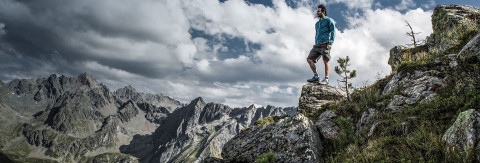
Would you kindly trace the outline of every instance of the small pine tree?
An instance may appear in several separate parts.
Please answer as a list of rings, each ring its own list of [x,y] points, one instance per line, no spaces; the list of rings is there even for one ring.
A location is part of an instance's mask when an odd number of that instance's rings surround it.
[[[337,61],[339,64],[340,65],[335,67],[335,72],[340,75],[343,79],[343,80],[339,81],[345,85],[345,87],[341,87],[345,89],[347,93],[347,97],[348,101],[351,101],[348,89],[352,87],[352,85],[349,81],[349,79],[356,77],[356,70],[348,70],[347,67],[350,66],[349,61],[350,60],[348,56],[345,57],[347,58],[339,58]]]

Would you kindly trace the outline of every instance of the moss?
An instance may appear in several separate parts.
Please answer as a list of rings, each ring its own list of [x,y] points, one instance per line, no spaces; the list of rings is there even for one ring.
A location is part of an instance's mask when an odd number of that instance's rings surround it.
[[[261,156],[260,154],[256,160],[257,163],[275,163],[276,161],[276,154],[272,151],[270,150],[269,152],[261,154]]]
[[[257,120],[254,124],[254,126],[259,126],[261,125],[274,123],[281,119],[288,117],[289,116],[271,116]]]

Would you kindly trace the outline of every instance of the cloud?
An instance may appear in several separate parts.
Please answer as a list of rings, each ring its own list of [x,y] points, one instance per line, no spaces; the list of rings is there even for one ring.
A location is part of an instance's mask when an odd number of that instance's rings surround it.
[[[416,3],[412,1],[414,0],[402,0],[402,2],[398,5],[395,6],[395,9],[398,10],[405,10],[409,8],[412,8],[416,6]]]
[[[354,82],[358,86],[362,86],[364,81],[374,82],[376,76],[379,73],[383,75],[390,73],[390,66],[387,64],[389,56],[389,50],[397,45],[403,45],[410,44],[410,38],[404,34],[409,31],[404,20],[409,21],[415,32],[421,32],[417,37],[423,39],[427,36],[432,33],[430,17],[433,12],[420,9],[410,10],[404,14],[398,11],[387,9],[367,10],[364,16],[358,17],[349,17],[350,24],[348,29],[340,32],[332,50],[333,58],[350,56],[352,64],[351,69],[357,69],[357,77]]]
[[[216,0],[206,0],[202,1],[190,0],[173,1],[167,0],[144,0],[140,2],[75,0],[69,1],[55,0],[47,2],[0,0],[0,27],[6,27],[9,32],[3,32],[0,50],[0,77],[4,80],[25,76],[32,77],[45,77],[52,73],[66,74],[72,76],[85,72],[92,73],[95,78],[113,90],[130,84],[140,91],[167,95],[186,103],[196,97],[201,96],[207,101],[222,103],[235,107],[247,106],[254,103],[262,105],[289,106],[297,105],[302,86],[312,74],[306,62],[306,58],[313,45],[315,30],[314,4],[309,1],[291,1],[273,0],[273,7],[248,3],[242,0],[231,0],[223,2]],[[431,33],[430,12],[421,9],[409,10],[403,13],[390,9],[371,10],[373,0],[335,0],[328,3],[345,3],[349,9],[363,9],[362,14],[347,16],[348,28],[338,32],[332,51],[331,69],[337,65],[335,59],[349,55],[352,59],[351,69],[358,69],[358,75],[353,84],[359,86],[367,80],[372,82],[379,72],[384,75],[390,72],[387,62],[389,49],[396,45],[409,43],[409,38],[404,35],[408,30],[403,21],[408,20],[416,32],[422,32],[418,38],[422,38]],[[232,54],[235,47],[229,44],[229,40],[238,40],[246,49]],[[331,85],[337,86],[338,75],[330,71]],[[316,68],[323,74],[323,64],[319,63]],[[195,35],[193,31],[197,31],[203,35]],[[323,0],[311,2],[326,2]]]
[[[372,0],[331,0],[333,1],[329,1],[329,3],[344,3],[348,8],[349,9],[370,9],[372,6],[374,1]]]

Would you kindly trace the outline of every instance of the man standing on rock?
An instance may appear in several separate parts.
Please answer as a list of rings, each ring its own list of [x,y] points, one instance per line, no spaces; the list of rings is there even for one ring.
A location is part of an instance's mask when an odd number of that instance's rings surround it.
[[[333,19],[327,16],[327,8],[323,5],[319,5],[317,9],[317,15],[320,19],[315,25],[316,32],[315,39],[315,44],[310,52],[308,58],[307,56],[307,61],[310,67],[314,74],[313,78],[306,80],[309,82],[318,82],[325,85],[328,84],[329,71],[330,67],[329,65],[330,55],[330,50],[335,38],[335,27]],[[325,77],[319,82],[319,77],[317,73],[315,64],[320,58],[322,56],[325,67]]]

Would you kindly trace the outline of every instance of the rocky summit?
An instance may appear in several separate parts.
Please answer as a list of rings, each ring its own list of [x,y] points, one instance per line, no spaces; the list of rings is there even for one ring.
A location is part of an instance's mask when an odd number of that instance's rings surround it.
[[[388,62],[392,68],[392,73],[371,85],[353,90],[350,101],[346,100],[344,91],[336,88],[310,83],[303,86],[297,113],[294,117],[270,117],[259,120],[254,126],[242,131],[225,144],[222,153],[223,159],[206,159],[212,162],[480,162],[480,125],[480,82],[479,36],[480,32],[480,10],[474,7],[458,5],[440,5],[435,8],[432,18],[433,34],[427,37],[425,43],[412,48],[401,45],[393,47],[390,51],[390,58]]]
[[[208,157],[221,157],[221,150],[224,144],[243,129],[253,125],[259,119],[274,115],[296,115],[296,107],[281,108],[272,106],[262,107],[255,107],[231,108],[223,104],[207,103],[200,97],[187,104],[183,104],[175,99],[159,94],[148,94],[137,92],[133,87],[128,86],[112,92],[104,85],[96,81],[92,75],[85,73],[75,77],[58,76],[54,74],[47,78],[39,79],[17,79],[6,83],[0,82],[0,151],[1,161],[28,162],[200,162]]]

